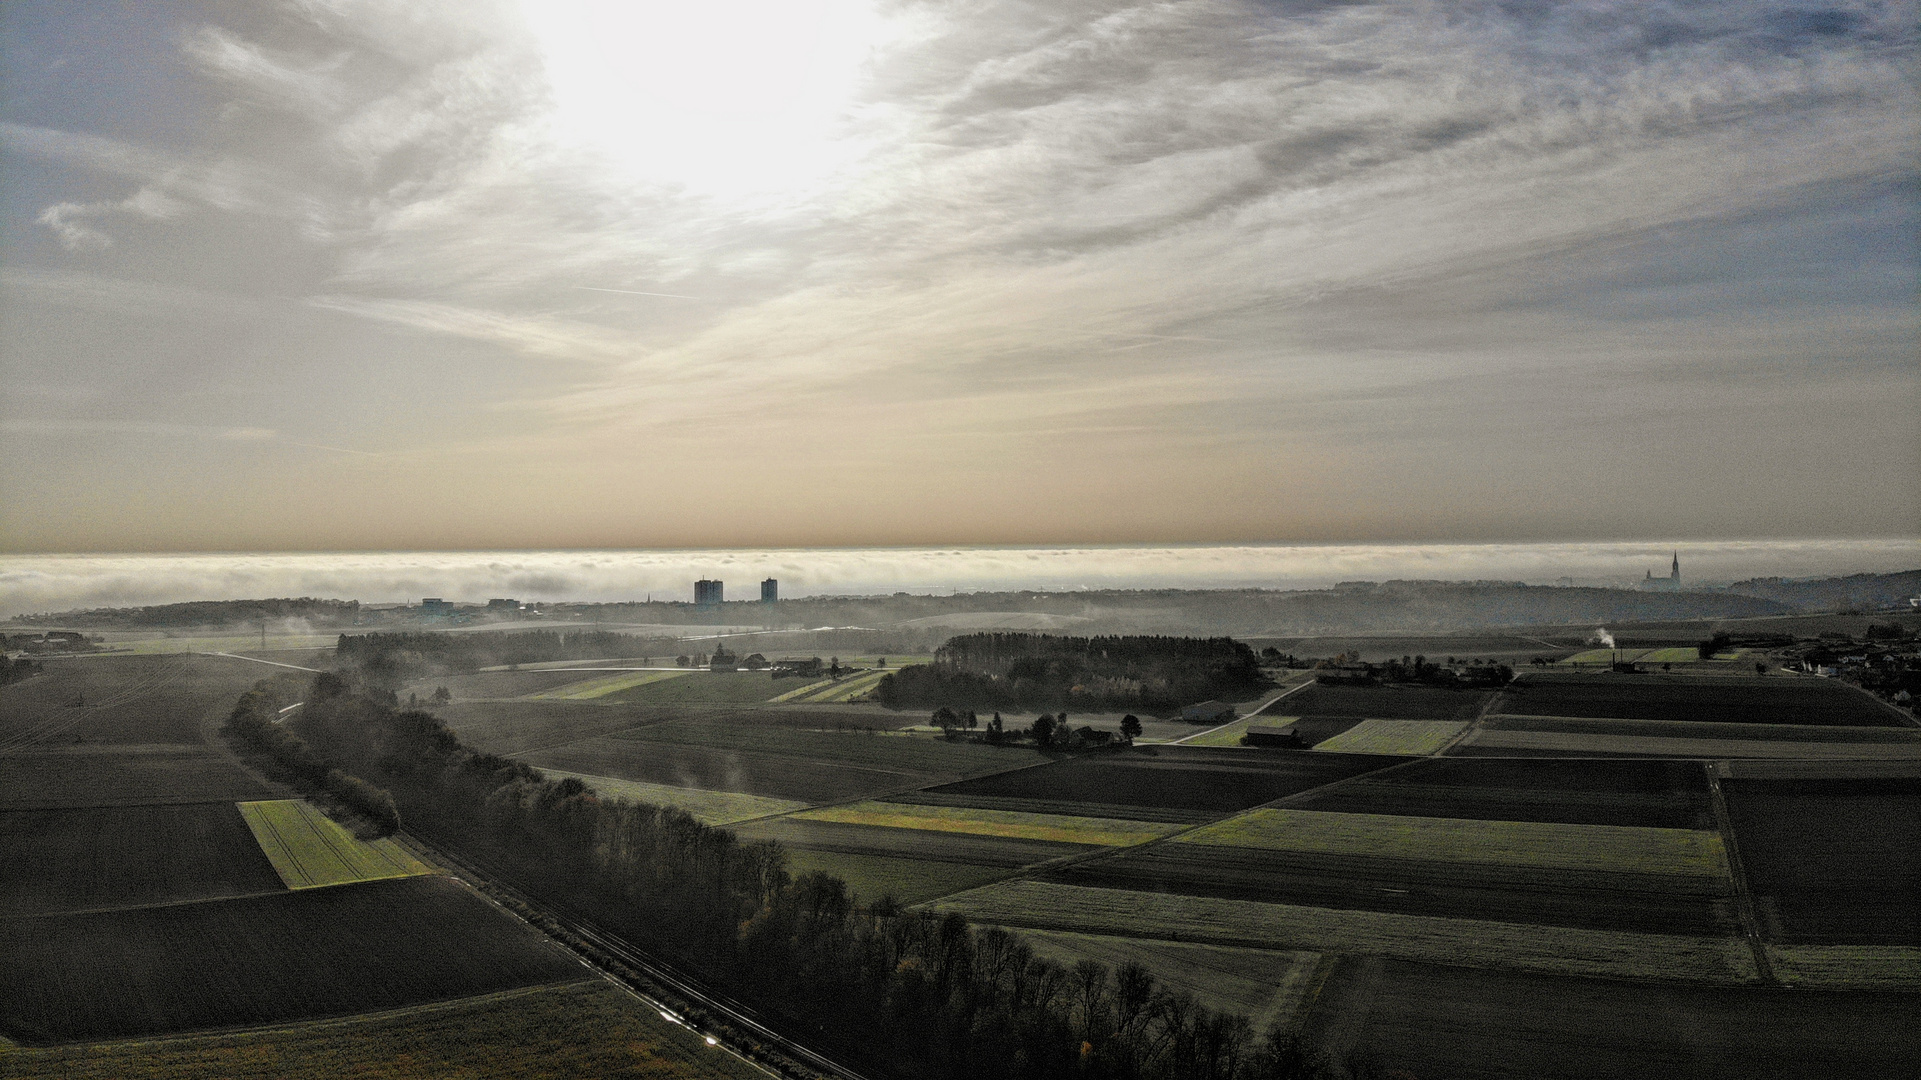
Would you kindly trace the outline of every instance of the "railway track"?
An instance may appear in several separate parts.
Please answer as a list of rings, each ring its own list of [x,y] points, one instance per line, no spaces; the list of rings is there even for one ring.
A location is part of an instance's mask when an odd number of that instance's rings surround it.
[[[506,883],[498,867],[486,860],[465,855],[455,856],[413,833],[404,836],[421,852],[486,890],[509,898],[555,922],[568,933],[646,977],[686,1002],[721,1016],[726,1022],[800,1065],[842,1080],[871,1080],[868,1076],[779,1032],[753,1008],[705,985],[702,981],[567,907],[536,899]],[[654,1005],[669,1022],[686,1023],[669,1007],[598,963],[594,965]]]

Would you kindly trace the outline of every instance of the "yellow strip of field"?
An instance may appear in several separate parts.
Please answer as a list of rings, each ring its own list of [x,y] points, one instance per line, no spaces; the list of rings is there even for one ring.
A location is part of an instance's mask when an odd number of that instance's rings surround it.
[[[925,905],[933,911],[965,913],[973,921],[1084,933],[1107,933],[1269,949],[1358,953],[1429,962],[1604,977],[1692,982],[1753,983],[1759,979],[1746,939],[1583,929],[1357,910],[1345,910],[1013,880],[954,895]]]
[[[837,685],[834,679],[826,679],[797,688],[770,699],[769,703],[779,703],[799,699]]]
[[[614,676],[591,679],[527,696],[527,700],[589,700],[609,695],[624,690],[659,682],[694,673],[690,670],[656,671],[626,672]]]
[[[1416,817],[1285,809],[1263,809],[1183,835],[1173,842],[1248,848],[1648,874],[1718,877],[1729,875],[1725,851],[1718,834],[1699,830]]]
[[[682,809],[707,825],[722,825],[753,818],[789,813],[807,808],[808,803],[737,793],[650,783],[619,778],[542,768],[541,773],[552,778],[578,778],[603,795]]]
[[[272,865],[289,889],[302,889],[435,873],[388,837],[369,842],[359,840],[304,800],[276,800],[237,803],[239,810]]]
[[[892,672],[888,670],[874,670],[837,681],[829,680],[825,683],[817,683],[774,699],[775,702],[788,701],[799,703],[831,703],[844,702],[873,688],[884,677]]]
[[[794,814],[796,819],[1105,846],[1124,846],[1152,840],[1184,827],[1176,824],[970,808],[870,802],[849,806],[831,807]]]
[[[1828,945],[1790,945],[1768,944],[1766,948],[1777,976],[1787,985],[1827,989],[1921,990],[1921,949],[1913,946]]]
[[[1370,719],[1315,745],[1316,750],[1399,755],[1425,755],[1435,753],[1470,725],[1470,721],[1447,721]]]

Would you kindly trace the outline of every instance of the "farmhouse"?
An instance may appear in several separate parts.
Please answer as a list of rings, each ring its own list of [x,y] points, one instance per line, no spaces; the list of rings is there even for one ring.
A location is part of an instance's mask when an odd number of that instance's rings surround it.
[[[1245,744],[1252,746],[1268,746],[1288,748],[1305,748],[1306,744],[1292,725],[1271,725],[1255,724],[1248,727],[1244,737]]]
[[[1203,722],[1232,720],[1235,716],[1234,707],[1216,700],[1211,700],[1185,707],[1181,711],[1182,719],[1189,722]]]

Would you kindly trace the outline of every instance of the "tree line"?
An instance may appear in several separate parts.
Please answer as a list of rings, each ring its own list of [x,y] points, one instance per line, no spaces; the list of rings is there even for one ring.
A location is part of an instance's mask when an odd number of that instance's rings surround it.
[[[549,780],[524,763],[468,748],[431,713],[397,708],[388,694],[353,691],[331,672],[316,677],[304,707],[282,725],[271,723],[284,692],[267,681],[235,705],[235,737],[279,745],[293,772],[310,776],[323,765],[385,786],[412,831],[449,850],[487,861],[519,890],[584,913],[692,970],[866,1072],[907,1080],[984,1077],[1137,1080],[1267,1080],[1324,1075],[1281,1029],[1257,1035],[1244,1017],[1215,1012],[1158,983],[1137,963],[1113,969],[1087,960],[1068,968],[1038,956],[1016,935],[998,927],[973,928],[959,915],[908,911],[885,896],[863,906],[840,879],[814,872],[793,877],[780,844],[740,841],[732,831],[705,825],[681,810],[605,797],[577,779]]]
[[[1166,713],[1205,699],[1243,700],[1257,695],[1272,684],[1261,671],[1260,659],[1247,644],[1224,637],[1206,639],[1163,636],[1060,637],[1040,634],[984,633],[954,637],[937,650],[933,664],[908,666],[880,680],[875,697],[890,707],[937,706],[979,709],[1022,709],[1073,706],[1085,709],[1137,709]]]
[[[387,632],[339,636],[335,665],[380,688],[392,688],[423,676],[455,673],[470,673],[484,668],[553,661],[672,656],[679,650],[673,639],[598,631],[535,630],[481,633]]]

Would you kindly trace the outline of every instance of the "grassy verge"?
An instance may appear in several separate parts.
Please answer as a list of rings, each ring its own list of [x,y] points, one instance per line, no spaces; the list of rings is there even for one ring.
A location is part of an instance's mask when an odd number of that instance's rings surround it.
[[[1469,726],[1469,721],[1447,721],[1370,719],[1315,745],[1316,750],[1418,756],[1431,754],[1441,749],[1447,742]]]
[[[10,1077],[109,1080],[135,1076],[160,1080],[187,1080],[215,1076],[231,1080],[294,1080],[356,1076],[399,1078],[460,1077],[478,1079],[583,1076],[685,1080],[765,1078],[767,1074],[705,1043],[699,1034],[661,1019],[658,1013],[604,982],[590,982],[505,993],[390,1014],[218,1035],[136,1041],[40,1050],[0,1049],[0,1072]]]
[[[1698,830],[1415,817],[1266,808],[1182,836],[1173,842],[1278,850],[1459,861],[1632,873],[1724,877],[1729,873],[1724,849],[1718,834]]]
[[[308,803],[297,799],[238,803],[240,812],[272,865],[289,889],[301,889],[428,874],[434,871],[413,857],[390,838],[368,841],[359,840]]]
[[[1106,846],[1132,845],[1163,836],[1183,826],[1164,823],[945,806],[866,802],[854,805],[807,811],[794,815],[798,819]]]
[[[1603,977],[1719,983],[1751,983],[1759,978],[1745,940],[1594,930],[1321,908],[1072,886],[1020,880],[997,884],[948,897],[928,906],[937,911],[956,911],[978,921],[1025,927],[1127,935],[1281,950],[1313,950],[1367,954],[1456,965]]]
[[[1293,1020],[1308,990],[1323,953],[1307,951],[1277,951],[1059,931],[1027,930],[1020,935],[1037,954],[1071,969],[1078,961],[1089,959],[1111,966],[1129,962],[1140,963],[1167,988],[1191,994],[1199,1004],[1217,1011],[1248,1016],[1256,1031],[1264,1031],[1273,1022]]]

